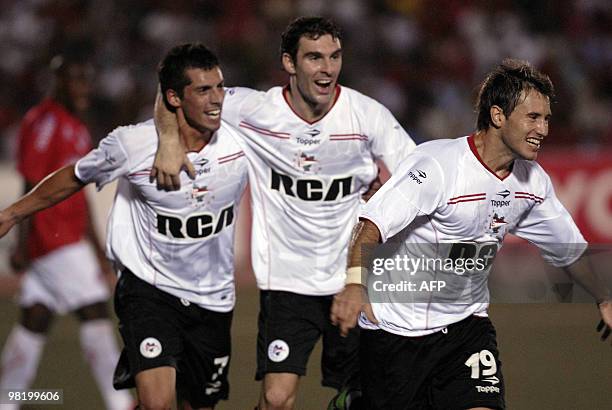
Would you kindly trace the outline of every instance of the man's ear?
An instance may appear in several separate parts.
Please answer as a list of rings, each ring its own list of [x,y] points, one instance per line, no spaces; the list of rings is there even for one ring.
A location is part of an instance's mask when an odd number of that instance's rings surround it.
[[[180,97],[176,91],[172,89],[167,89],[165,95],[165,99],[167,103],[171,107],[175,109],[181,107],[182,101],[181,97]]]
[[[498,105],[493,105],[490,109],[491,124],[494,128],[499,129],[504,123],[506,119],[506,117],[501,107],[497,106]]]
[[[295,64],[291,55],[287,53],[283,53],[282,56],[282,62],[283,68],[287,73],[291,75],[295,75],[296,73]]]

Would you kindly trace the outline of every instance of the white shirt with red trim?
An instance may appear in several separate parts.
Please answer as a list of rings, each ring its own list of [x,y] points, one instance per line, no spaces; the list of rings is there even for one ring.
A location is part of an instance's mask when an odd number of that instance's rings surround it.
[[[101,141],[98,147],[77,162],[75,170],[76,176],[84,183],[96,182],[98,189],[119,177],[117,192],[108,222],[107,255],[122,268],[126,267],[143,280],[170,294],[210,310],[225,312],[230,311],[235,304],[233,265],[233,248],[235,224],[239,202],[247,181],[247,166],[244,154],[237,142],[237,132],[224,123],[201,151],[187,153],[196,170],[197,177],[192,181],[185,173],[181,174],[181,190],[169,192],[157,189],[155,181],[151,182],[149,175],[157,148],[157,136],[154,124],[151,120],[137,125],[117,128]]]
[[[430,257],[423,249],[429,250],[436,258],[479,257],[486,262],[483,279],[476,284],[467,273],[462,276],[452,272],[451,278],[465,281],[471,295],[476,295],[471,304],[458,297],[459,303],[425,303],[423,299],[413,304],[404,296],[403,303],[383,303],[392,301],[396,294],[376,295],[381,303],[371,303],[379,325],[372,324],[362,315],[359,326],[366,328],[379,328],[399,335],[420,336],[438,331],[473,314],[486,317],[489,298],[486,275],[495,255],[507,233],[512,233],[538,246],[545,260],[555,266],[567,266],[579,258],[586,246],[586,242],[569,214],[556,197],[550,178],[536,161],[515,160],[510,174],[502,180],[481,161],[471,136],[457,139],[432,141],[420,145],[398,171],[363,207],[360,216],[373,222],[379,229],[383,241],[400,242],[399,254],[415,259]],[[432,263],[429,268],[419,272],[419,277],[434,280],[450,277]],[[416,276],[406,272],[394,278],[409,281]],[[377,275],[369,274],[370,280]]]
[[[338,86],[336,99],[330,111],[318,121],[310,123],[297,115],[288,104],[282,87],[275,87],[266,92],[260,92],[245,88],[231,88],[227,90],[221,117],[241,130],[243,147],[248,159],[253,215],[252,242],[252,262],[259,289],[281,290],[308,295],[329,295],[339,292],[344,286],[347,252],[351,230],[356,221],[362,195],[377,175],[378,170],[375,160],[381,158],[392,173],[415,147],[414,142],[384,106],[352,89]]]

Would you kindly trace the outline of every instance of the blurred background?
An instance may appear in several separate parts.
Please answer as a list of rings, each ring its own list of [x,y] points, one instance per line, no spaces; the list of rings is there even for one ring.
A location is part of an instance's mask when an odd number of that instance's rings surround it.
[[[423,0],[175,0],[171,1],[107,0],[0,0],[0,208],[4,208],[20,194],[22,183],[14,168],[15,140],[23,114],[44,97],[51,83],[47,65],[54,54],[74,49],[89,53],[97,70],[93,104],[85,118],[95,142],[116,127],[150,118],[157,84],[156,64],[171,47],[181,42],[202,41],[216,51],[220,58],[227,86],[237,85],[263,89],[287,83],[280,65],[278,48],[280,35],[289,21],[300,15],[322,15],[333,18],[344,30],[344,62],[340,82],[375,98],[387,106],[417,142],[468,135],[475,128],[474,99],[482,76],[505,57],[524,58],[550,75],[557,89],[558,102],[553,105],[553,119],[540,161],[551,174],[558,195],[589,240],[609,247],[612,237],[612,3],[608,0],[513,1]],[[492,317],[497,326],[507,382],[509,408],[570,409],[605,408],[609,403],[612,357],[609,347],[597,342],[594,326],[598,315],[592,305],[513,305],[492,305]],[[232,368],[232,400],[222,405],[222,409],[253,408],[259,387],[253,382],[257,296],[250,271],[248,245],[249,214],[242,214],[238,224],[238,303],[234,331],[235,344]],[[82,361],[72,355],[78,347],[74,318],[60,321],[52,335],[35,388],[64,387],[67,400],[64,408],[101,408],[100,399]],[[0,327],[0,343],[5,338],[17,313],[10,299],[19,284],[8,269],[8,254],[15,240],[12,235],[0,241],[0,312],[5,319]],[[316,351],[297,408],[321,409],[332,394],[318,386],[318,356]],[[114,189],[109,186],[95,196],[97,222],[102,232]],[[518,268],[511,263],[525,254],[510,253],[508,259],[496,262],[511,276]]]
[[[0,97],[1,158],[11,159],[11,140],[22,115],[44,95],[48,84],[47,64],[53,55],[70,47],[89,49],[97,68],[96,99],[89,120],[95,138],[100,138],[115,127],[150,117],[156,82],[156,65],[166,51],[179,42],[199,40],[216,50],[221,59],[227,84],[265,89],[286,82],[280,67],[278,49],[280,34],[294,16],[319,14],[331,17],[344,29],[344,63],[341,82],[377,99],[389,108],[417,141],[466,135],[474,128],[473,102],[477,85],[484,73],[503,58],[510,56],[528,60],[549,74],[556,85],[559,102],[553,108],[554,120],[548,144],[557,146],[578,145],[591,148],[609,145],[612,134],[612,3],[606,0],[515,1],[421,0],[225,0],[175,1],[109,0],[0,0],[0,79],[3,91]]]

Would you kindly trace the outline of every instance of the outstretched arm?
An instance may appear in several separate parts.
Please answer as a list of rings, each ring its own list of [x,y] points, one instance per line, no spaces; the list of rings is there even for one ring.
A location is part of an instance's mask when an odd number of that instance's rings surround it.
[[[612,327],[612,295],[608,285],[600,280],[594,272],[591,261],[588,255],[584,255],[575,262],[564,269],[571,277],[594,297],[598,305],[602,320],[597,330],[602,331],[602,340],[604,340],[610,335]]]
[[[192,178],[195,178],[195,171],[193,165],[187,157],[183,144],[181,140],[179,130],[182,124],[186,124],[182,110],[178,108],[176,114],[169,111],[164,102],[160,89],[158,88],[154,111],[154,118],[159,140],[159,145],[151,172],[151,178],[157,180],[158,187],[165,190],[176,190],[180,189],[180,181],[179,174],[183,166]]]
[[[7,234],[13,226],[32,214],[56,204],[83,188],[84,184],[75,176],[74,169],[74,165],[68,165],[49,175],[38,184],[32,190],[6,209],[0,212],[0,238]]]
[[[19,273],[25,271],[30,264],[28,248],[28,243],[32,222],[31,218],[24,218],[18,226],[17,241],[16,245],[10,256],[10,263],[11,267],[15,273]],[[23,195],[33,189],[34,185],[26,180],[24,183],[24,188],[21,195]]]
[[[342,292],[335,295],[331,311],[331,319],[332,323],[340,327],[340,331],[343,336],[347,335],[349,330],[356,326],[359,313],[363,311],[370,322],[377,323],[370,304],[367,298],[366,287],[366,282],[362,276],[362,272],[367,272],[367,267],[363,266],[365,258],[362,257],[362,251],[364,246],[372,246],[380,243],[381,237],[380,233],[376,225],[368,220],[362,220],[354,227],[349,250],[348,267],[346,285]]]

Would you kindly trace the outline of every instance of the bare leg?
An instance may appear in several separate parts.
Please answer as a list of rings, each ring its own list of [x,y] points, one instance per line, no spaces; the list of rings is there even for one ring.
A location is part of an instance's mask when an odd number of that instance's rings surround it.
[[[172,408],[176,394],[175,390],[176,378],[176,372],[175,368],[168,366],[145,370],[136,374],[135,379],[139,403],[139,410],[168,410]]]
[[[299,376],[292,373],[267,373],[264,377],[262,384],[262,388],[259,406],[259,410],[288,410],[293,409],[297,395]]]

